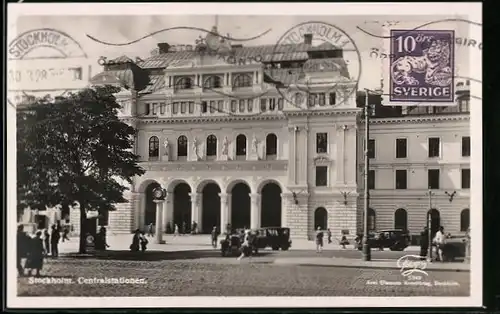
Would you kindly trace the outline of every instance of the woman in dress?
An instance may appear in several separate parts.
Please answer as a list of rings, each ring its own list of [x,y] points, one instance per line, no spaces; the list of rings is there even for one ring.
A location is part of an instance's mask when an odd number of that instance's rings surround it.
[[[40,272],[43,267],[43,262],[45,251],[43,241],[41,237],[42,233],[41,231],[37,231],[35,237],[31,240],[29,252],[27,262],[28,275],[31,275],[33,270],[35,270],[35,276],[38,277],[40,276]]]

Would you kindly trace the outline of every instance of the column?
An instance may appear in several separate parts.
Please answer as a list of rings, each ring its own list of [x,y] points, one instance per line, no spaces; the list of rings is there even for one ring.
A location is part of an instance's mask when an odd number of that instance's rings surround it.
[[[166,242],[162,240],[163,235],[162,221],[163,211],[163,201],[155,201],[157,207],[156,210],[156,214],[155,235],[155,243],[160,244],[162,244]]]
[[[261,216],[260,205],[261,195],[259,194],[251,194],[251,221],[250,226],[252,229],[257,228],[259,228],[261,223]]]
[[[289,126],[288,130],[289,132],[289,144],[288,161],[289,165],[288,166],[288,179],[289,185],[296,185],[296,141],[297,131],[296,131],[294,126]]]
[[[197,193],[190,193],[191,199],[191,204],[192,208],[191,209],[191,220],[193,220],[189,222],[189,226],[191,226],[192,222],[193,221],[197,221],[195,222],[199,223],[200,213],[201,213],[200,208],[200,199],[199,199],[201,194]]]
[[[345,183],[344,165],[345,147],[344,143],[345,137],[345,132],[346,126],[342,125],[337,128],[337,168],[336,166],[337,174],[337,184],[342,185],[346,184]]]
[[[225,232],[227,224],[229,223],[230,219],[230,212],[228,204],[229,206],[230,195],[226,193],[219,193],[220,199],[221,210],[220,217],[221,217],[220,224],[220,230],[219,230],[221,234]]]
[[[162,225],[163,227],[163,231],[166,232],[167,230],[167,225],[170,224],[170,227],[173,228],[173,193],[169,192],[168,191],[167,196],[165,201],[163,204],[163,221]]]

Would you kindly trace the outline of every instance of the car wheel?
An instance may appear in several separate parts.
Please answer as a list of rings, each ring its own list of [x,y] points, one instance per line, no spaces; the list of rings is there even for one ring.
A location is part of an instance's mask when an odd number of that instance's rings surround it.
[[[273,245],[272,250],[277,251],[275,250],[279,250],[279,247],[275,246],[274,247]]]
[[[284,251],[290,250],[289,249],[289,247],[287,246],[285,246],[280,249]]]

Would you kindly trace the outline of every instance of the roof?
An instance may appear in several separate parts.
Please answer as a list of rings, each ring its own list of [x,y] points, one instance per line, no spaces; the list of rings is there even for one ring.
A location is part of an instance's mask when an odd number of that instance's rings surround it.
[[[165,87],[165,76],[163,75],[150,75],[149,78],[149,82],[147,86],[142,90],[140,92],[141,94],[152,93]]]

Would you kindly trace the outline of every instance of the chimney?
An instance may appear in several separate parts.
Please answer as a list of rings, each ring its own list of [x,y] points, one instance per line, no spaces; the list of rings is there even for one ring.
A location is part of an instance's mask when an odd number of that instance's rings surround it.
[[[157,46],[158,46],[159,54],[164,54],[169,52],[170,45],[167,43],[158,43]]]
[[[308,44],[311,45],[312,43],[313,38],[313,34],[309,34],[311,33],[307,34],[304,34],[304,44]]]

